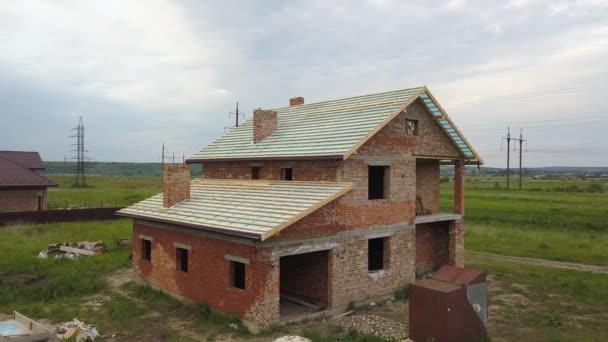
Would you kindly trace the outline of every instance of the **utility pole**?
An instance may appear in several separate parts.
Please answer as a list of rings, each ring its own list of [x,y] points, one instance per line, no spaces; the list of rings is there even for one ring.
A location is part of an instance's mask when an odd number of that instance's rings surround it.
[[[519,190],[523,189],[522,188],[522,146],[524,141],[526,141],[526,146],[527,144],[527,140],[524,140],[523,137],[523,129],[520,128],[520,134],[519,139],[514,139],[519,141]]]
[[[502,139],[507,141],[507,190],[511,189],[510,188],[510,144],[511,140],[519,142],[519,189],[522,190],[522,165],[523,165],[522,161],[523,143],[526,142],[527,147],[527,140],[523,138],[523,129],[520,129],[520,133],[519,138],[511,138],[510,129],[508,126],[508,132],[507,137],[503,137]],[[516,146],[514,143],[514,152],[516,148]]]
[[[160,172],[161,178],[161,185],[163,184],[164,172],[165,151],[165,145],[163,140],[162,144],[161,159],[161,174]]]
[[[236,105],[236,111],[234,112],[230,112],[229,115],[230,118],[233,114],[235,117],[235,127],[239,127],[239,116],[242,116],[244,120],[245,116],[245,114],[243,113],[239,113],[239,104],[237,100]]]
[[[508,127],[508,133],[506,138],[504,137],[501,139],[506,140],[507,140],[507,174],[506,178],[507,182],[507,190],[511,189],[510,188],[510,144],[511,138],[510,131],[510,127]]]

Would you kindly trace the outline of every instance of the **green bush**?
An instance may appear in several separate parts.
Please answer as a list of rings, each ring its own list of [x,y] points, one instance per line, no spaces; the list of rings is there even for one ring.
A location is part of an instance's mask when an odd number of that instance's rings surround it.
[[[396,300],[407,300],[409,297],[409,288],[405,286],[395,292],[394,296]]]

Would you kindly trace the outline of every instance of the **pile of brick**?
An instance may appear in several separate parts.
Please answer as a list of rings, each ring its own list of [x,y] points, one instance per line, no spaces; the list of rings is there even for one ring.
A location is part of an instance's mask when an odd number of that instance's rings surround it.
[[[55,244],[50,244],[47,249],[40,252],[38,256],[41,258],[55,257],[53,258],[71,258],[69,259],[77,258],[81,256],[90,256],[102,254],[107,251],[107,245],[102,241],[93,242],[85,241],[80,242],[70,242]]]
[[[60,340],[65,340],[69,339],[74,340],[78,342],[83,342],[94,341],[96,337],[100,335],[98,331],[94,325],[86,324],[82,322],[77,319],[73,319],[72,321],[63,323],[60,325],[57,331],[58,332],[57,337]]]

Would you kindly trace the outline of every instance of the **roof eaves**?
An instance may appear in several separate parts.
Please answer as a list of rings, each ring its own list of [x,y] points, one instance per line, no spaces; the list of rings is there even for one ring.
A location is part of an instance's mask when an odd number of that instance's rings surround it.
[[[471,164],[483,165],[484,163],[483,159],[479,155],[466,138],[454,123],[449,116],[445,110],[428,89],[425,85],[423,93],[425,93],[430,97],[434,104],[441,112],[442,116],[438,118],[434,117],[435,120],[442,119],[447,120],[452,127],[465,144],[473,154],[475,158],[465,158],[469,160],[469,161],[474,160]],[[451,136],[448,134],[451,140],[456,144]],[[438,125],[443,129],[445,133],[445,130],[442,125]],[[458,149],[462,153],[461,149],[456,145]]]
[[[261,240],[261,235],[257,234],[250,233],[244,232],[240,232],[232,230],[195,224],[174,220],[163,218],[159,218],[146,216],[123,212],[117,211],[114,215],[118,216],[136,219],[166,223],[193,229],[200,230],[228,235],[241,237],[248,238],[254,240]]]

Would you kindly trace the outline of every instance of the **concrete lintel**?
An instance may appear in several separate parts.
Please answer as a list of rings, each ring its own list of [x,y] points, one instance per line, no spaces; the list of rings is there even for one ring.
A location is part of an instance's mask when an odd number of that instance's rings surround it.
[[[302,244],[297,246],[289,247],[278,249],[273,250],[272,255],[275,257],[282,257],[292,255],[300,254],[309,253],[326,250],[331,250],[339,244],[330,240],[328,241],[315,243],[313,244]]]
[[[148,235],[141,234],[140,233],[139,238],[144,240],[153,241],[153,237]]]
[[[202,231],[183,227],[171,224],[151,221],[138,219],[134,219],[134,224],[140,224],[146,226],[167,230],[169,231],[183,233],[205,238],[227,241],[240,244],[251,246],[255,246],[255,242],[249,239],[232,236],[210,232]]]
[[[395,157],[388,156],[376,157],[353,154],[348,158],[361,160],[371,165],[376,165],[378,166],[387,165],[387,166],[395,162],[399,162],[401,161],[414,159],[409,156],[393,156]]]
[[[384,238],[392,236],[395,233],[393,232],[379,232],[377,233],[373,233],[365,235],[366,238],[369,239]]]
[[[184,244],[176,242],[174,242],[173,245],[174,247],[184,249],[190,251],[191,251],[191,246],[189,245]]]
[[[228,260],[238,262],[245,264],[250,264],[250,263],[249,259],[236,256],[228,254],[225,254],[225,259]]]
[[[328,236],[324,236],[304,238],[287,238],[273,239],[256,243],[256,246],[261,248],[289,246],[299,244],[316,244],[326,242],[332,240],[332,241],[359,237],[364,238],[369,235],[376,234],[387,234],[386,237],[400,231],[404,231],[415,228],[415,225],[406,223],[398,223],[400,224],[385,225],[372,227],[368,229],[362,229],[340,232],[336,234]]]
[[[436,222],[447,221],[453,221],[460,220],[462,219],[462,215],[457,214],[445,213],[437,213],[439,214],[426,215],[416,216],[414,220],[414,224],[419,224]]]

